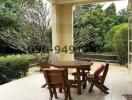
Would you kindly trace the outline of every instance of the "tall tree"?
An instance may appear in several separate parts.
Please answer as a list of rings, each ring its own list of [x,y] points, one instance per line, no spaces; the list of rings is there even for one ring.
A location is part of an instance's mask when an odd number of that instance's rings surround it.
[[[30,3],[25,2],[24,1],[21,9],[22,13],[21,16],[18,16],[17,20],[19,23],[17,29],[12,28],[8,28],[4,29],[3,30],[0,34],[1,39],[2,39],[8,43],[9,43],[12,48],[22,50],[20,51],[27,52],[38,52],[43,51],[49,49],[50,45],[51,45],[51,41],[49,39],[49,35],[48,37],[47,32],[45,32],[49,25],[49,18],[48,13],[49,15],[49,10],[46,5],[48,4],[44,4],[43,1],[39,0],[34,4],[32,5],[28,4]]]
[[[104,37],[105,33],[111,28],[115,25],[115,24],[112,18],[107,16],[106,14],[102,9],[102,5],[96,5],[95,7],[83,14],[80,14],[82,15],[76,17],[74,21],[74,32],[75,44],[85,47],[87,51],[92,51],[90,50],[99,51],[103,51],[104,49],[104,43],[105,45]],[[80,41],[79,43],[80,39],[78,38],[81,38],[82,40],[83,42],[83,46],[81,42]],[[85,31],[85,36],[83,36],[83,38],[80,37],[84,34]],[[89,32],[89,28],[91,28],[92,28],[92,32],[91,29],[90,30]],[[88,47],[89,45],[90,47],[90,48]],[[90,40],[89,38],[90,38],[91,38]],[[88,38],[89,40],[88,42]],[[92,35],[94,36],[91,36]]]

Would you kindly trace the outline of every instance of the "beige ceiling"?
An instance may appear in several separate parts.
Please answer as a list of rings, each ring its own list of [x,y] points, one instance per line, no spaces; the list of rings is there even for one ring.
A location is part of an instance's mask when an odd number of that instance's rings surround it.
[[[47,0],[51,2],[51,3],[62,4],[80,4],[93,3],[103,2],[116,1],[123,1],[121,0]]]

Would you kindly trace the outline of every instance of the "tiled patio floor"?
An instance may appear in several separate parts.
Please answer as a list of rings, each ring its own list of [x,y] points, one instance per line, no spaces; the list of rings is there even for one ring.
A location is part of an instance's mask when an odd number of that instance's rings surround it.
[[[6,84],[0,86],[0,100],[49,100],[49,93],[47,89],[45,88],[46,89],[41,88],[42,84],[44,83],[44,79],[42,74],[34,74],[29,76],[28,76],[24,78],[16,80]],[[77,95],[76,93],[76,89],[71,89],[72,96],[73,100],[126,100],[122,95],[127,93],[132,94],[132,76],[130,76],[126,73],[109,73],[105,83],[110,89],[110,94],[106,95],[101,92],[96,88],[93,89],[95,90],[91,93],[88,93],[88,88],[82,91],[82,95]],[[57,100],[64,100],[64,98],[63,94],[59,94],[58,92],[59,99]]]

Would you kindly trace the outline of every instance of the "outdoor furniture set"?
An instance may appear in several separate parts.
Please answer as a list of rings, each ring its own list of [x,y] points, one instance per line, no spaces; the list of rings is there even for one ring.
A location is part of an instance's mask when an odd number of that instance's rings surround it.
[[[56,89],[58,88],[60,93],[61,93],[63,89],[65,97],[65,99],[63,100],[70,100],[72,99],[71,95],[70,88],[77,88],[77,94],[81,94],[81,89],[86,87],[87,83],[88,82],[90,86],[89,91],[90,92],[92,91],[94,86],[95,86],[100,89],[100,90],[106,94],[110,93],[108,92],[109,88],[107,88],[104,84],[105,78],[106,78],[109,67],[109,65],[107,62],[105,65],[101,65],[93,74],[90,73],[91,67],[93,63],[90,61],[76,61],[78,60],[70,61],[60,61],[55,54],[51,54],[50,56],[49,54],[49,59],[51,62],[51,64],[50,64],[47,62],[40,63],[41,70],[44,74],[44,75],[46,82],[42,87],[47,87],[49,90],[50,96],[50,100],[52,100],[53,96],[55,96],[55,98],[58,98]],[[71,68],[76,68],[76,72],[73,72],[72,74],[74,77],[74,79],[68,79],[68,69]]]

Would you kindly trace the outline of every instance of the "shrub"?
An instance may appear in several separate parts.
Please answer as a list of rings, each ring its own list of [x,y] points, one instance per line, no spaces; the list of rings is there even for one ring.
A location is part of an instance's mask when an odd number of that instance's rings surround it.
[[[9,56],[5,57],[0,57],[0,84],[1,84],[14,80],[12,79],[16,79],[26,76],[26,74],[28,70],[29,63],[28,60],[23,57],[15,56]]]
[[[125,24],[121,24],[114,27],[107,33],[105,38],[107,46],[106,44],[106,46],[110,48],[117,53],[119,60],[120,64],[121,64],[125,65],[128,61],[128,23],[123,23]]]

